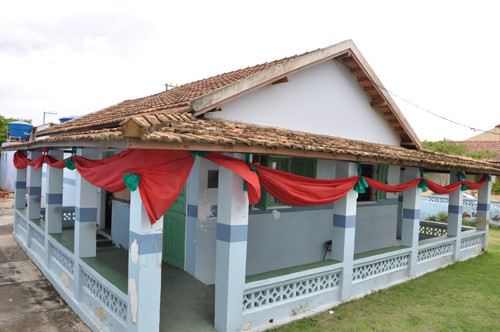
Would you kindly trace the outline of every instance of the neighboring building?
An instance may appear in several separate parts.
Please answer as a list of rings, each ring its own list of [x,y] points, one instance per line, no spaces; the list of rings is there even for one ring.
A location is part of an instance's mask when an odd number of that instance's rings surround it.
[[[450,194],[448,229],[420,220],[420,170],[448,172],[453,180],[460,170],[486,180],[485,174],[500,174],[499,165],[422,150],[420,141],[355,45],[349,40],[330,47],[201,80],[144,98],[131,100],[36,133],[36,140],[4,148],[28,151],[33,161],[48,147],[50,155],[59,160],[74,146],[77,155],[68,161],[76,165],[74,229],[63,229],[61,209],[66,194],[62,186],[65,171],[49,166],[43,182],[41,170],[30,167],[17,170],[14,233],[17,241],[80,317],[94,330],[130,331],[187,330],[196,328],[215,329],[221,331],[262,330],[322,311],[340,303],[410,279],[443,266],[478,255],[487,249],[487,223],[479,222],[476,229],[461,226],[462,194],[459,189]],[[359,194],[352,188],[357,180],[357,161],[364,176],[392,186],[410,181],[416,185],[399,194],[372,190]],[[479,189],[478,219],[488,221],[491,183],[487,182]],[[99,181],[110,181],[101,187],[121,189],[112,196],[86,181],[103,172]],[[151,211],[176,199],[164,217],[151,225]],[[311,207],[285,203],[293,199],[323,201]],[[272,169],[316,179],[311,180],[290,176],[280,181]],[[109,228],[114,247],[95,233]],[[348,182],[354,179],[343,195],[337,195],[340,181]],[[137,191],[123,190],[122,175],[131,188],[138,185]],[[85,159],[109,158],[84,166]],[[261,200],[251,202],[262,184]],[[48,205],[42,210],[42,192]],[[26,186],[30,191],[25,209]],[[224,157],[206,152],[221,152]],[[139,156],[131,162],[129,155]]]

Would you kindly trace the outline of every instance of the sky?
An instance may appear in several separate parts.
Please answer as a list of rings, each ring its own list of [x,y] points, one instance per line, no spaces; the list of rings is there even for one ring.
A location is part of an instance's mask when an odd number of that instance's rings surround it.
[[[42,124],[44,111],[58,114],[46,114],[46,122],[57,122],[60,117],[84,115],[130,99],[142,97],[163,91],[166,83],[179,85],[226,72],[332,45],[347,39],[352,39],[395,101],[421,140],[462,140],[481,133],[431,115],[429,111],[464,125],[483,130],[491,129],[500,123],[500,107],[498,101],[500,85],[500,3],[489,1],[310,1],[216,1],[113,1],[23,1],[3,2],[0,14],[0,116],[32,120],[35,125]]]

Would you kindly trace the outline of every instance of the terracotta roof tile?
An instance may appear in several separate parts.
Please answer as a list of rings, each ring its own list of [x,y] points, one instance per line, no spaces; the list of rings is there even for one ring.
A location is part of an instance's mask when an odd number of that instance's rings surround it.
[[[500,141],[456,141],[456,143],[460,144],[464,144],[468,146],[467,154],[472,152],[488,150],[491,152],[497,152],[497,156],[492,160],[500,162]]]

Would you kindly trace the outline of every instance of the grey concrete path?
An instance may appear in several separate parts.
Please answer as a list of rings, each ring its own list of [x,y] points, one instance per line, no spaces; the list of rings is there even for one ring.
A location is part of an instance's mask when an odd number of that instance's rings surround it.
[[[13,220],[13,199],[0,198],[0,332],[7,331],[38,331],[43,332],[90,331],[62,299],[51,285],[26,255],[14,239],[12,234]]]

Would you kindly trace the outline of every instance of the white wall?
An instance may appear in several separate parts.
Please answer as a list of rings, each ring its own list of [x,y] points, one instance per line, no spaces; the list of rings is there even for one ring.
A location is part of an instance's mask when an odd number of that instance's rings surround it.
[[[206,113],[205,118],[222,119],[233,121],[278,127],[313,133],[399,146],[400,140],[399,136],[381,114],[370,107],[370,99],[347,68],[336,61],[328,61],[289,76],[289,82],[275,85],[268,85],[221,106],[223,111]]]
[[[14,192],[15,186],[16,173],[16,169],[13,163],[13,158],[15,151],[2,151],[0,159],[0,188],[2,189],[6,188],[10,192]]]

